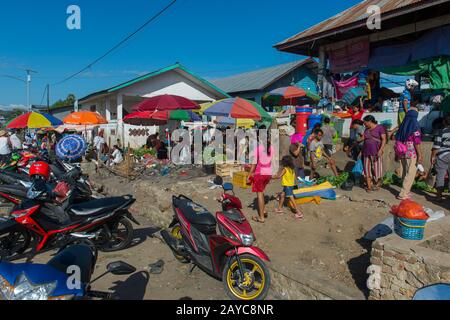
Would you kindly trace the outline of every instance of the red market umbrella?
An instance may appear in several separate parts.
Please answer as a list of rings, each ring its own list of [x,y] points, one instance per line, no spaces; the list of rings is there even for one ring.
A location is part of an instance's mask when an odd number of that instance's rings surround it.
[[[140,111],[129,114],[123,118],[123,122],[127,124],[141,126],[152,126],[157,125],[155,126],[163,125],[167,124],[168,118],[168,111]]]
[[[166,124],[169,120],[184,121],[201,121],[201,118],[190,110],[175,110],[171,111],[151,111],[135,112],[128,115],[122,120],[127,124],[136,125],[148,126],[155,125],[161,125]]]
[[[189,110],[200,109],[200,106],[196,103],[186,98],[180,96],[174,95],[160,95],[145,100],[133,107],[134,111],[142,112],[147,111],[153,111],[182,110]]]

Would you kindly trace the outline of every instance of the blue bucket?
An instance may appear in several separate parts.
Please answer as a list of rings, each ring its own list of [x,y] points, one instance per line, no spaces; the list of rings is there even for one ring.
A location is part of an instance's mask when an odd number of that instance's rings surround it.
[[[318,123],[322,124],[322,115],[318,115],[312,114],[314,115],[309,116],[308,121],[308,128],[310,129],[314,128],[314,126]]]

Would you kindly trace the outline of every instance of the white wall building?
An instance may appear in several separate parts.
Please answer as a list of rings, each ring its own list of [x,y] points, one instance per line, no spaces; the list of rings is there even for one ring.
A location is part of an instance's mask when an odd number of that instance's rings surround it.
[[[154,126],[150,127],[140,127],[124,124],[122,120],[124,116],[132,112],[132,107],[144,100],[151,97],[159,95],[168,94],[182,96],[198,103],[212,102],[230,97],[228,94],[206,80],[195,75],[177,62],[176,64],[142,76],[111,88],[91,94],[79,100],[80,110],[97,111],[108,120],[109,124],[104,126],[105,132],[105,136],[109,145],[114,145],[117,139],[121,140],[124,146],[129,146],[133,148],[138,148],[145,144],[148,135],[156,132],[158,127]]]

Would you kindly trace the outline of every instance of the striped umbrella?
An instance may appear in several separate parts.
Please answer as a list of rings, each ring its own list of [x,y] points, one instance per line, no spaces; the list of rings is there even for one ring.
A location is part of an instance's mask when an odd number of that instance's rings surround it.
[[[28,112],[18,117],[13,120],[7,125],[7,129],[35,129],[53,127],[58,126],[63,124],[63,122],[49,114],[36,112]]]
[[[258,104],[256,102],[240,98],[230,98],[211,103],[209,107],[205,109],[204,114],[208,116],[226,117],[236,119],[248,119],[260,121],[263,120],[272,120],[271,116]]]
[[[302,104],[312,101],[319,101],[321,97],[309,90],[301,88],[294,86],[290,86],[288,87],[284,87],[273,90],[268,93],[264,97],[269,103],[282,106],[285,105]]]

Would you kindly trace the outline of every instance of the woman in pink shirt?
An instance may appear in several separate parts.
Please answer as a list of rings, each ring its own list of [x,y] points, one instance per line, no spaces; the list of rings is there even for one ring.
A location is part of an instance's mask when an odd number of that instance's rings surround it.
[[[264,193],[267,186],[270,182],[272,178],[272,159],[274,150],[270,143],[270,136],[268,139],[267,145],[268,153],[265,147],[259,140],[259,144],[256,150],[255,149],[254,159],[256,159],[256,164],[252,164],[250,173],[248,181],[249,184],[252,184],[252,192],[257,194],[258,210],[258,216],[252,218],[254,222],[264,223],[266,218],[269,217],[265,207],[265,197]]]

